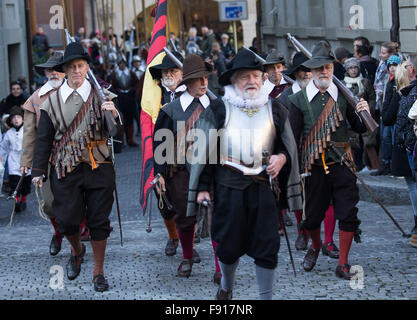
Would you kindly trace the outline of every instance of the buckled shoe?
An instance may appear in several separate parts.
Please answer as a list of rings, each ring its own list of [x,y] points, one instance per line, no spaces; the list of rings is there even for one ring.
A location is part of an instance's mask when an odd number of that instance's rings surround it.
[[[338,259],[339,257],[339,250],[336,245],[332,242],[325,244],[322,247],[322,251],[323,255],[328,256],[331,258]]]
[[[338,265],[335,271],[336,276],[340,278],[342,278],[346,280],[351,280],[352,278],[356,273],[351,273],[350,271],[351,267],[349,264],[346,264],[342,265]]]
[[[307,271],[311,271],[314,267],[318,258],[320,251],[319,249],[315,249],[311,247],[310,247],[307,252],[304,258],[303,265],[304,270]]]
[[[78,276],[80,274],[81,268],[81,263],[83,262],[83,258],[85,254],[86,250],[86,248],[84,244],[82,244],[82,252],[79,256],[75,256],[71,254],[71,256],[66,266],[67,276],[69,280],[75,280]]]

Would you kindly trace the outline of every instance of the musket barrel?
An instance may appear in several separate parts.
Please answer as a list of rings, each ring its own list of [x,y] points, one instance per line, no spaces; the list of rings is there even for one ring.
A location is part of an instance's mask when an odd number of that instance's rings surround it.
[[[183,63],[176,57],[172,53],[168,48],[164,47],[163,49],[171,60],[178,68],[183,69]],[[212,101],[217,99],[217,97],[208,87],[207,89],[207,95]]]
[[[248,51],[252,52],[258,61],[259,61],[263,64],[267,63],[266,62],[266,60],[264,59],[259,55],[250,49],[245,46],[241,47]],[[295,81],[291,78],[288,76],[284,74],[282,74],[282,76],[285,80],[285,81],[291,85],[294,84]]]
[[[117,126],[117,124],[111,112],[105,109],[104,114],[106,123],[110,136],[115,136],[118,134],[119,130]],[[107,99],[105,95],[103,90],[99,84],[91,69],[90,69],[87,74],[89,79],[92,83],[93,86],[95,90],[98,94],[100,102],[100,104],[102,104],[107,101]],[[75,40],[70,34],[66,28],[65,30],[67,45],[71,43],[75,42]]]

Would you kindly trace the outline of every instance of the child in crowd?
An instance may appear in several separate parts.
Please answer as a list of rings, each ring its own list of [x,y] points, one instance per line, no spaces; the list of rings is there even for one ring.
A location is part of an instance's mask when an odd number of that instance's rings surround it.
[[[16,106],[10,110],[10,114],[6,121],[10,128],[4,135],[3,139],[0,144],[0,156],[5,164],[7,160],[7,164],[9,172],[9,182],[12,192],[15,190],[21,177],[20,166],[20,160],[22,152],[23,134],[23,108]],[[29,172],[24,179],[16,199],[16,206],[15,211],[18,212],[26,210],[27,195],[31,192],[31,177]]]

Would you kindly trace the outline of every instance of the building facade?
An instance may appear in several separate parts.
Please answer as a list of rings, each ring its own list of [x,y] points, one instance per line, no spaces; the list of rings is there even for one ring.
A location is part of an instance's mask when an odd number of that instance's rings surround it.
[[[306,48],[310,49],[319,39],[328,39],[334,49],[342,45],[353,52],[353,39],[358,36],[367,37],[375,47],[373,55],[378,58],[380,44],[391,39],[390,32],[392,25],[392,0],[261,0],[261,21],[262,49],[266,52],[275,47],[289,58],[294,50],[285,36],[290,33],[303,43]],[[417,0],[398,0],[400,28],[399,33],[399,39],[402,51],[408,53],[417,51],[417,35],[416,31],[417,19]]]
[[[21,0],[1,0],[0,3],[0,98],[6,97],[9,93],[10,83],[17,80],[20,76],[28,77],[27,45],[26,40],[25,3]]]

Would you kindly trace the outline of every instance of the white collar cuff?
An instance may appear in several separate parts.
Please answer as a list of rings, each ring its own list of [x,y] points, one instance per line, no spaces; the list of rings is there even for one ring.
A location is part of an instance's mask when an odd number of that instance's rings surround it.
[[[84,102],[87,102],[89,96],[92,88],[91,85],[87,79],[85,79],[82,85],[76,90],[70,88],[66,80],[62,86],[60,90],[60,93],[62,98],[65,104],[71,94],[72,94],[76,91],[81,97]]]
[[[190,95],[188,91],[185,91],[180,97],[180,103],[183,110],[185,112],[192,103],[194,101],[194,97]],[[202,105],[206,110],[209,105],[210,105],[210,100],[207,95],[203,95],[203,96],[199,98],[199,100]]]
[[[309,83],[306,88],[306,91],[309,102],[311,102],[314,98],[320,91],[316,86],[314,83],[314,82],[313,78]],[[336,86],[332,81],[327,91],[334,100],[335,101],[337,101],[338,97],[338,90]]]
[[[50,84],[49,81],[43,85],[39,90],[38,94],[39,98],[40,98],[54,89]]]

